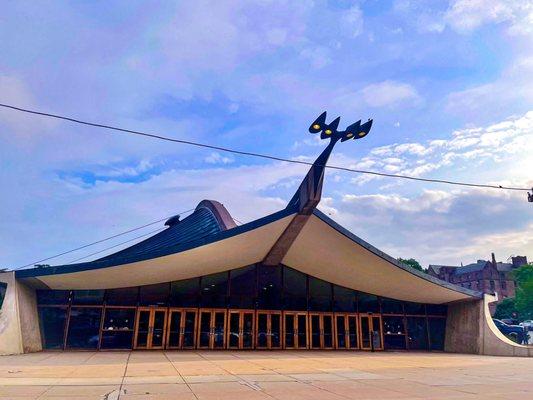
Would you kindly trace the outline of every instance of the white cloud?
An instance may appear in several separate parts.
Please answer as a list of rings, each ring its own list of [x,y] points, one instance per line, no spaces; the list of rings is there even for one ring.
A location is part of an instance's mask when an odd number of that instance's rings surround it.
[[[361,92],[363,98],[368,105],[372,107],[377,107],[394,106],[403,103],[417,104],[421,99],[415,88],[410,85],[405,83],[388,80],[379,83],[371,84],[363,88]]]
[[[360,35],[363,31],[363,13],[358,5],[354,5],[349,9],[343,12],[341,24],[345,32],[352,37],[356,37]]]
[[[234,162],[234,159],[230,157],[226,157],[217,152],[213,152],[208,156],[204,158],[205,163],[214,164],[229,164]]]
[[[455,0],[450,2],[450,6],[445,14],[444,19],[452,28],[460,32],[465,33],[470,32],[485,24],[496,24],[505,22],[509,24],[509,31],[512,33],[524,34],[533,33],[533,3],[528,0]]]

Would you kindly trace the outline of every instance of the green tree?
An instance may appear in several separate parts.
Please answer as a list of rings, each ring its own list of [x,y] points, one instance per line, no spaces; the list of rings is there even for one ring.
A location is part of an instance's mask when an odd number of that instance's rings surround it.
[[[515,299],[516,310],[521,320],[533,319],[533,264],[529,263],[513,271],[513,276],[517,283]]]
[[[498,319],[507,318],[514,318],[513,313],[518,313],[516,307],[514,298],[506,298],[501,301],[497,306],[495,311],[494,318]]]
[[[398,258],[398,261],[413,268],[422,272],[427,272],[427,270],[422,267],[418,261],[413,258],[408,259]]]

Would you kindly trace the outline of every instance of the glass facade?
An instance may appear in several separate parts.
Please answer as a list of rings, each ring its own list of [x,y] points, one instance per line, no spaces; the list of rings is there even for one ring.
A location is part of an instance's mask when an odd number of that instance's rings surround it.
[[[37,290],[37,296],[43,345],[47,349],[111,349],[158,348],[318,348],[443,350],[447,308],[445,305],[420,304],[379,297],[333,284],[285,266],[253,265],[186,280],[136,287],[101,290]]]

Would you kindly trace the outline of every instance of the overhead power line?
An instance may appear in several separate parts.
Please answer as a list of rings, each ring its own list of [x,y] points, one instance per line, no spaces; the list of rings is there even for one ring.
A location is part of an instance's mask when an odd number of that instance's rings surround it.
[[[69,264],[85,259],[94,255],[102,253],[109,250],[120,246],[138,239],[154,234],[160,232],[167,228],[158,228],[158,229],[151,231],[147,233],[122,242],[117,244],[87,255],[73,260],[69,261]]]
[[[224,147],[211,145],[179,139],[172,138],[156,134],[121,128],[113,126],[85,121],[69,117],[27,109],[22,108],[0,103],[1,107],[27,113],[68,121],[79,124],[112,130],[151,138],[176,143],[184,144],[226,152],[234,154],[257,157],[267,159],[284,162],[307,165],[313,165],[313,163],[299,160],[293,160],[275,156],[252,152],[236,150]],[[364,170],[328,165],[324,166],[330,169],[379,176],[406,179],[410,180],[470,187],[498,189],[504,190],[527,191],[532,189],[526,188],[486,184],[480,184],[438,179],[423,178],[398,174],[393,174]]]
[[[18,270],[27,267],[35,265],[39,263],[53,259],[61,256],[67,254],[101,243],[124,235],[156,224],[166,220],[171,217],[165,217],[149,223],[145,224],[141,226],[130,229],[94,242],[89,243],[73,249],[66,251],[60,253],[46,258],[23,265],[11,270]],[[194,208],[177,213],[180,215],[185,214],[195,209]],[[85,258],[91,256],[89,255],[79,259]],[[160,229],[165,229],[164,227]],[[135,238],[130,240],[134,240]],[[105,249],[101,251],[105,251]],[[100,252],[94,253],[96,254]]]

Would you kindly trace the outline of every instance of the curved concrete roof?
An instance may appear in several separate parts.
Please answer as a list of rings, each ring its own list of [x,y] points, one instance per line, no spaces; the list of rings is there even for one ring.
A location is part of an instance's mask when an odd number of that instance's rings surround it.
[[[296,212],[288,208],[247,224],[224,230],[207,215],[202,208],[198,208],[195,212],[176,226],[196,219],[211,232],[205,236],[198,235],[192,227],[184,228],[179,232],[189,232],[190,241],[173,243],[169,236],[159,234],[120,252],[94,262],[17,271],[16,276],[36,286],[58,289],[96,289],[135,286],[179,280],[229,270],[262,261],[296,216]],[[378,295],[402,300],[437,304],[479,298],[481,294],[437,279],[404,265],[367,243],[336,223],[319,211],[315,210],[283,258],[282,263],[298,270],[345,287]]]

